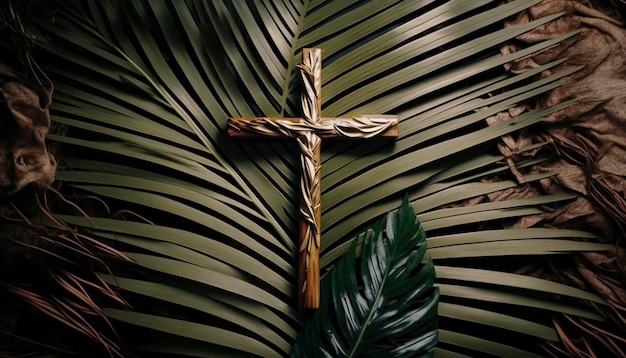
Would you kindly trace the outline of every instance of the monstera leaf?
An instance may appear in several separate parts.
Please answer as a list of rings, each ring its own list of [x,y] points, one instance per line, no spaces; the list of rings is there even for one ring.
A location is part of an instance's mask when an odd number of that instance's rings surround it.
[[[577,35],[573,32],[503,56],[499,45],[561,16],[557,14],[519,25],[503,27],[502,22],[538,1],[453,0],[389,1],[219,1],[86,1],[58,0],[59,11],[44,35],[45,69],[55,84],[51,118],[62,133],[48,137],[61,145],[63,155],[58,176],[66,195],[90,201],[91,219],[69,213],[57,217],[97,239],[113,244],[137,263],[135,269],[101,277],[121,291],[133,309],[103,308],[119,332],[121,343],[133,356],[288,356],[308,316],[295,308],[298,164],[295,143],[229,140],[225,135],[228,117],[300,117],[297,67],[303,47],[322,48],[322,111],[326,118],[365,114],[398,114],[400,137],[395,142],[331,143],[322,149],[322,238],[320,264],[325,271],[349,249],[355,236],[383,215],[396,210],[405,193],[429,237],[429,252],[435,265],[440,296],[437,353],[533,356],[541,351],[537,341],[558,339],[556,329],[542,318],[554,311],[600,320],[580,300],[602,301],[592,294],[554,283],[499,270],[492,260],[608,249],[587,232],[541,228],[483,231],[477,224],[542,213],[544,208],[570,196],[551,195],[455,208],[460,201],[517,186],[502,155],[493,150],[498,137],[533,125],[572,102],[529,110],[490,126],[485,120],[558,87],[561,79],[578,68],[554,69],[565,60],[551,62],[523,72],[505,72],[504,65]],[[363,343],[380,342],[389,331],[384,325],[391,316],[371,321]],[[349,323],[360,324],[368,291],[355,309],[338,311]],[[514,163],[520,171],[549,157],[545,156]],[[553,174],[544,173],[524,177],[529,184]],[[411,294],[382,306],[390,312]],[[405,289],[385,280],[384,290]],[[542,142],[519,150],[537,150]],[[390,244],[367,247],[389,250]],[[423,248],[419,249],[405,258],[414,259]],[[483,176],[500,179],[481,183]],[[362,282],[369,290],[375,282]],[[363,274],[362,268],[345,268]]]
[[[400,209],[380,220],[362,236],[362,240],[353,240],[349,249],[322,280],[321,307],[308,321],[292,350],[291,357],[416,357],[430,352],[437,342],[436,316],[439,293],[433,286],[436,275],[432,261],[422,264],[426,254],[426,238],[424,230],[416,219],[414,211],[405,198]],[[361,254],[357,258],[357,246]]]

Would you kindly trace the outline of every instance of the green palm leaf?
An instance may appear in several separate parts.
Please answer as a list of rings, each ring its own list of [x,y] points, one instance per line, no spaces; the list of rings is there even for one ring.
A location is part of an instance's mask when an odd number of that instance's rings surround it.
[[[286,355],[307,316],[291,308],[294,301],[297,167],[295,145],[283,142],[236,142],[225,139],[227,117],[299,115],[296,65],[303,47],[323,48],[323,115],[340,116],[352,113],[394,113],[400,117],[400,138],[394,143],[328,143],[322,152],[322,264],[325,271],[350,247],[355,236],[362,242],[366,228],[387,212],[395,211],[405,192],[429,236],[435,265],[451,275],[437,280],[448,319],[462,320],[526,335],[540,322],[503,319],[504,312],[476,315],[489,302],[506,302],[525,309],[565,312],[597,318],[574,301],[555,303],[551,294],[565,288],[541,282],[535,290],[510,284],[522,276],[501,280],[501,272],[482,270],[480,283],[460,268],[448,268],[448,260],[518,257],[606,249],[585,232],[526,229],[511,233],[495,230],[473,236],[465,228],[477,221],[494,221],[541,212],[539,206],[568,198],[546,197],[528,201],[510,201],[461,209],[438,209],[461,200],[517,186],[515,181],[507,179],[503,158],[488,151],[498,137],[532,125],[572,102],[531,111],[491,127],[484,124],[487,118],[560,86],[560,79],[578,68],[554,72],[559,60],[522,73],[504,74],[501,65],[551,46],[577,33],[550,40],[502,57],[498,45],[553,19],[560,14],[503,29],[500,22],[538,1],[517,0],[498,7],[496,1],[246,1],[61,1],[59,14],[43,45],[49,52],[45,67],[55,81],[53,120],[68,130],[66,134],[49,137],[63,144],[65,169],[57,177],[78,193],[98,194],[118,207],[130,207],[158,224],[154,225],[104,216],[87,220],[69,215],[62,218],[106,242],[115,242],[138,261],[144,274],[127,273],[110,281],[141,302],[136,311],[107,311],[118,321],[159,334],[160,339],[140,340],[137,333],[124,338],[132,352],[170,353],[207,357],[210,350],[230,355]],[[496,340],[492,337],[462,338],[474,334],[461,326],[441,326],[447,345],[436,352],[473,351],[478,343]],[[493,353],[524,350],[513,342],[483,345]],[[219,340],[195,333],[203,327],[225,336]],[[480,183],[477,178],[496,175],[506,178],[500,182]],[[575,290],[567,297],[598,300],[593,296]],[[467,299],[472,307],[465,312],[452,304]],[[239,347],[240,335],[253,340],[249,347]],[[554,338],[550,327],[539,329],[543,337]],[[535,80],[538,73],[555,72],[543,80]],[[517,163],[519,168],[537,163],[543,159]],[[530,182],[543,178],[538,175],[525,178]]]
[[[377,222],[366,234],[361,245],[361,256],[357,259],[356,254],[357,240],[353,241],[348,251],[322,280],[322,296],[320,309],[313,314],[298,339],[291,353],[291,357],[367,357],[371,356],[400,357],[415,357],[429,352],[437,341],[437,332],[434,325],[437,311],[438,291],[432,289],[436,273],[431,261],[421,266],[426,252],[426,239],[424,230],[416,219],[410,203],[405,199],[400,209]]]

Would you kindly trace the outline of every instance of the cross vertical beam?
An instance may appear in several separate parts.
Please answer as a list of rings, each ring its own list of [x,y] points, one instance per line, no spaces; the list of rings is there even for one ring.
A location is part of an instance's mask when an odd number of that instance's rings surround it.
[[[380,115],[356,116],[345,118],[321,118],[321,73],[322,67],[321,50],[304,48],[302,55],[302,63],[297,65],[300,72],[304,87],[301,98],[303,118],[230,118],[228,125],[228,136],[239,138],[288,138],[295,139],[300,150],[301,177],[300,184],[300,215],[298,249],[298,308],[303,309],[315,309],[319,307],[320,295],[320,280],[319,255],[321,240],[321,158],[320,154],[322,139],[337,139],[346,138],[367,139],[375,137],[396,138],[398,134],[398,116]]]
[[[320,295],[320,279],[319,256],[321,238],[321,138],[312,131],[306,131],[296,138],[301,151],[300,210],[300,217],[298,251],[298,308],[303,309],[315,309],[319,307]],[[321,114],[321,49],[303,49],[302,64],[298,65],[304,86],[304,90],[301,96],[301,102],[303,110],[303,119],[307,122],[313,124],[317,122]]]

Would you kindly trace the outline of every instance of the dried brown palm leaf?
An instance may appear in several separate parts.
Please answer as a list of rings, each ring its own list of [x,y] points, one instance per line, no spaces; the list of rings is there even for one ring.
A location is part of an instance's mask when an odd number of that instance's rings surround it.
[[[2,312],[0,342],[0,353],[15,356],[40,352],[59,354],[81,354],[88,346],[90,350],[99,349],[102,357],[123,357],[122,350],[115,329],[101,309],[102,303],[124,307],[128,307],[127,302],[99,276],[99,272],[114,273],[112,265],[129,263],[131,259],[103,241],[98,241],[72,228],[50,213],[50,206],[62,207],[85,216],[89,220],[85,212],[76,204],[65,198],[56,189],[42,192],[33,192],[31,208],[24,208],[10,200],[5,206],[0,223],[6,234],[0,236],[4,254],[14,256],[9,260],[5,260],[0,282],[0,294],[10,302],[15,302],[12,312]],[[74,341],[66,339],[56,342],[53,334],[41,330],[27,331],[23,326],[45,316],[53,329],[74,331],[79,338]],[[14,323],[21,320],[26,323]]]

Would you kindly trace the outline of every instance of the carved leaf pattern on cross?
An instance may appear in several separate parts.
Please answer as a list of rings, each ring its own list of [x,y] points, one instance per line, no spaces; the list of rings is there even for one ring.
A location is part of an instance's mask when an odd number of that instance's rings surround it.
[[[318,280],[315,284],[319,287],[319,275],[312,276],[307,273],[312,270],[320,271],[318,259],[312,260],[312,251],[319,252],[321,232],[321,187],[320,182],[321,164],[320,153],[322,139],[311,130],[296,138],[301,151],[301,173],[300,208],[301,218],[299,256],[300,260],[304,260],[304,270],[306,274],[301,276],[298,289],[302,297],[310,286],[309,280],[314,278]],[[305,88],[301,96],[301,102],[303,113],[303,119],[310,125],[315,125],[321,115],[321,51],[317,50],[303,51],[303,62],[297,65]],[[319,297],[314,300],[319,302]],[[318,303],[313,303],[316,308]]]
[[[302,118],[292,118],[278,119],[266,117],[261,117],[249,120],[245,122],[230,123],[234,130],[241,133],[230,136],[245,136],[249,138],[258,137],[277,137],[296,138],[309,132],[313,132],[322,139],[359,138],[363,139],[379,137],[388,131],[395,124],[391,121],[396,116],[384,115],[371,116],[373,115],[361,116],[356,116],[341,118],[322,118],[315,122],[310,122]]]
[[[297,65],[304,87],[301,98],[302,118],[271,118],[267,117],[249,118],[230,118],[228,124],[228,136],[245,139],[264,138],[287,138],[296,139],[300,152],[301,175],[300,184],[300,217],[298,254],[299,258],[298,289],[298,307],[312,309],[319,307],[319,253],[321,245],[321,144],[323,139],[340,139],[344,138],[367,139],[376,137],[389,138],[396,138],[398,133],[398,116],[388,115],[374,115],[337,118],[321,117],[321,78],[322,62],[320,49],[303,49],[302,62]]]

